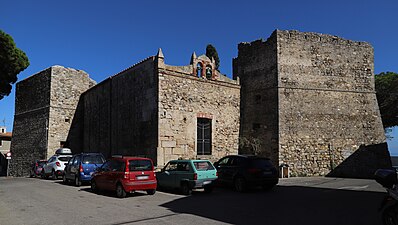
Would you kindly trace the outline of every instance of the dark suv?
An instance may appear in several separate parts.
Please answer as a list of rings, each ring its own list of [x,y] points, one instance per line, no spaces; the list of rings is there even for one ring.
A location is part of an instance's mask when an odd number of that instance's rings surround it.
[[[246,191],[248,187],[261,186],[265,189],[270,189],[274,187],[278,182],[278,172],[276,168],[269,159],[257,156],[247,155],[231,155],[220,159],[219,161],[214,164],[218,172],[218,178],[217,183],[227,185],[232,185],[237,191],[242,192]]]
[[[90,182],[93,174],[97,168],[101,167],[105,161],[104,156],[100,153],[79,153],[81,154],[74,155],[68,162],[65,167],[63,179],[64,183],[68,183],[70,180],[74,181],[75,186],[80,186],[84,182]]]

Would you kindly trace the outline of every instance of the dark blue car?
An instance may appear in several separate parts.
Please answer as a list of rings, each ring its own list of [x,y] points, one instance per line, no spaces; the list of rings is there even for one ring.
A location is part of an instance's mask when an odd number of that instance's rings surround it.
[[[90,182],[92,177],[91,175],[95,172],[98,167],[101,167],[105,160],[104,156],[100,153],[81,153],[73,156],[68,162],[64,170],[63,183],[67,183],[70,181],[74,181],[75,186],[80,186],[84,182]]]

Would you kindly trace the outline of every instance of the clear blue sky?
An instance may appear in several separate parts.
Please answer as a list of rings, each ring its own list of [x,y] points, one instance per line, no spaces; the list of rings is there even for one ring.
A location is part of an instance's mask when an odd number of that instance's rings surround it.
[[[163,50],[166,63],[174,65],[187,65],[194,50],[198,55],[204,54],[206,45],[210,43],[217,47],[221,62],[220,71],[231,77],[232,69],[232,58],[237,56],[237,45],[241,42],[248,42],[261,38],[265,39],[276,29],[290,29],[323,33],[337,35],[347,39],[370,42],[375,49],[375,72],[391,71],[398,72],[397,54],[398,50],[398,20],[396,15],[398,8],[398,0],[349,0],[321,1],[317,0],[263,1],[187,1],[105,1],[101,0],[83,1],[70,0],[60,1],[3,0],[0,4],[0,28],[13,37],[18,47],[25,51],[30,60],[30,67],[19,75],[19,81],[53,65],[60,65],[83,70],[89,73],[92,78],[98,82],[151,55],[155,55],[160,46]],[[0,101],[0,126],[5,118],[8,129],[12,131],[15,94],[15,85],[12,94]],[[398,155],[398,141],[394,140],[389,145],[393,155]],[[394,129],[393,136],[398,139],[398,129]]]

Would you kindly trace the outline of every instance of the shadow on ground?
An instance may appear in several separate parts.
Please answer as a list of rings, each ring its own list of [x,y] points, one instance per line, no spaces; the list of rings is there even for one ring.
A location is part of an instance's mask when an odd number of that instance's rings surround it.
[[[247,225],[248,224],[265,224],[274,225],[279,224],[287,225],[291,224],[316,225],[376,225],[380,224],[380,216],[378,211],[378,207],[385,193],[373,192],[344,190],[294,186],[278,186],[270,191],[252,191],[248,193],[237,193],[231,190],[218,188],[212,194],[198,193],[191,196],[175,200],[161,205],[175,213],[179,213],[190,214],[215,220],[226,223]]]

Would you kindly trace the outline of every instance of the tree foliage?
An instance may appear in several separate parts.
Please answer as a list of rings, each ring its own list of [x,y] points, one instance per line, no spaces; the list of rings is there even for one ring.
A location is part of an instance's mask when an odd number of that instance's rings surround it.
[[[12,86],[17,80],[17,75],[29,66],[29,62],[28,58],[24,52],[18,48],[16,46],[12,37],[1,30],[0,31],[0,101],[4,96],[8,96],[11,92]]]
[[[217,50],[216,49],[213,45],[209,44],[208,44],[206,48],[206,56],[210,58],[210,59],[214,58],[215,62],[216,70],[220,71],[219,70],[219,66],[220,62]]]
[[[375,85],[377,98],[380,111],[384,127],[387,128],[395,126],[398,126],[398,74],[393,72],[383,72],[375,76]]]

